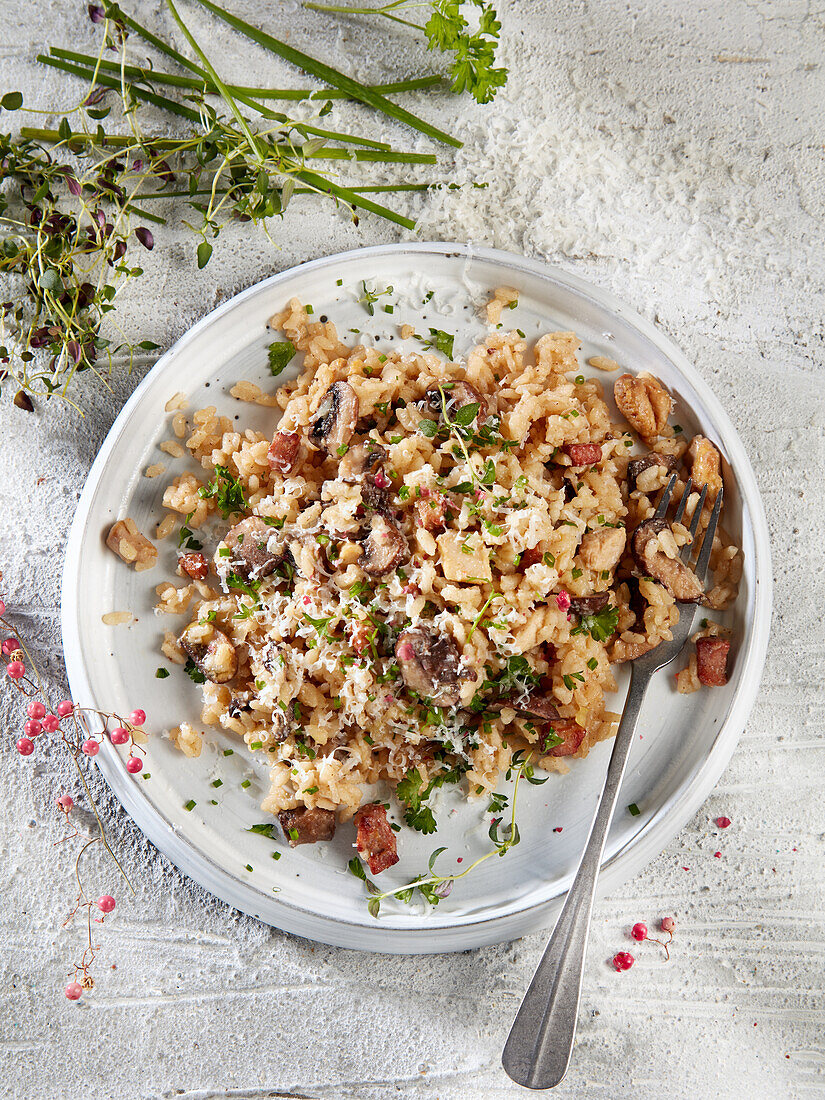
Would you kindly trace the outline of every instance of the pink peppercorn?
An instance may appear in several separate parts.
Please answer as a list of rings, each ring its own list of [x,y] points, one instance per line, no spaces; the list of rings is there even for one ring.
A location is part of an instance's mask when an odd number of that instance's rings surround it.
[[[24,725],[25,734],[29,737],[37,737],[42,733],[43,727],[39,721],[33,719],[28,721]]]
[[[398,658],[402,660],[410,660],[414,658],[415,654],[412,646],[409,642],[405,642],[400,646],[398,647],[397,654]]]
[[[628,952],[618,952],[614,957],[612,961],[615,969],[620,972],[630,969],[633,965],[635,960],[633,956]]]
[[[675,930],[675,921],[673,917],[666,916],[661,919],[661,927],[663,931],[671,933]]]
[[[565,612],[570,609],[571,599],[569,593],[563,589],[556,597],[556,602],[559,610]]]
[[[4,601],[0,599],[0,615],[4,615],[6,611],[6,605]]]
[[[129,716],[128,721],[134,726],[140,727],[146,722],[146,713],[141,709],[135,709]]]
[[[12,653],[21,648],[19,639],[10,637],[5,639],[2,644],[2,652],[7,655]]]
[[[110,739],[113,744],[118,745],[124,744],[128,742],[130,738],[130,735],[128,730],[122,727],[117,727],[110,733]]]
[[[67,985],[65,989],[65,995],[67,999],[74,1001],[78,1000],[82,995],[82,986],[77,982],[72,982]]]
[[[28,704],[26,711],[29,718],[36,720],[42,719],[46,713],[46,709],[42,702],[37,701],[33,701]]]
[[[731,824],[731,819],[725,816],[721,816],[716,819],[716,823],[718,827],[723,829],[728,828]]]
[[[54,732],[58,730],[60,722],[56,715],[52,714],[46,714],[42,720],[42,728],[48,732]]]
[[[95,740],[90,738],[83,741],[81,747],[83,753],[91,757],[97,756],[100,748],[99,743]]]
[[[7,674],[13,679],[21,679],[25,674],[25,666],[22,662],[14,660],[7,665]]]
[[[74,709],[74,704],[69,700],[62,700],[57,707],[57,713],[61,718],[70,715]]]
[[[139,757],[130,756],[126,762],[126,767],[127,771],[133,774],[139,773],[142,769],[143,765]]]
[[[25,756],[31,755],[34,750],[34,743],[27,737],[22,737],[16,741],[16,748],[20,755]]]
[[[97,902],[98,908],[104,913],[109,913],[115,909],[115,899],[110,895],[102,895]]]
[[[647,926],[644,923],[641,922],[634,924],[631,930],[631,934],[634,939],[638,941],[643,941],[647,938],[648,934]]]
[[[66,812],[68,812],[74,807],[74,802],[70,795],[66,794],[62,794],[56,801],[58,806]]]

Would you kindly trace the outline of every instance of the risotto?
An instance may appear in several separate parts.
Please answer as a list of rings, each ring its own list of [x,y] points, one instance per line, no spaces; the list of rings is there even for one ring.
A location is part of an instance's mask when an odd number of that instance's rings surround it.
[[[491,794],[517,752],[547,771],[558,771],[615,732],[619,717],[605,703],[616,686],[611,666],[638,656],[670,636],[684,597],[722,611],[735,597],[742,555],[720,527],[713,544],[711,585],[688,592],[635,558],[631,533],[654,513],[657,494],[676,470],[676,500],[690,475],[695,485],[684,516],[688,524],[707,485],[701,532],[722,481],[720,454],[711,442],[671,426],[672,398],[653,376],[620,374],[614,396],[623,419],[614,422],[599,379],[581,375],[574,332],[548,332],[530,347],[520,333],[494,327],[513,293],[504,289],[490,302],[491,334],[459,365],[450,361],[453,342],[440,332],[421,353],[343,344],[332,321],[314,319],[295,298],[269,324],[284,335],[269,352],[278,367],[302,352],[302,372],[270,397],[249,382],[234,387],[234,396],[277,407],[270,434],[242,430],[211,406],[187,416],[179,400],[173,411],[173,432],[203,471],[178,475],[166,489],[159,537],[170,534],[176,512],[182,519],[179,573],[187,583],[158,585],[160,611],[190,617],[186,628],[166,631],[162,652],[203,685],[202,723],[231,730],[269,761],[271,784],[261,808],[278,816],[291,844],[330,838],[337,823],[356,815],[359,850],[375,872],[396,861],[394,836],[380,802],[361,807],[365,785],[387,780],[396,790],[409,823],[427,833],[436,827],[425,800],[440,784],[460,782],[470,799]],[[717,680],[705,678],[694,654],[678,679],[679,691],[725,680],[717,665],[725,631],[704,623],[703,640],[713,644]],[[657,535],[658,556],[674,564],[689,534],[676,523]],[[186,723],[171,732],[183,753],[200,755],[203,733]],[[611,359],[591,363],[602,372],[621,369]],[[697,578],[682,566],[688,589]]]

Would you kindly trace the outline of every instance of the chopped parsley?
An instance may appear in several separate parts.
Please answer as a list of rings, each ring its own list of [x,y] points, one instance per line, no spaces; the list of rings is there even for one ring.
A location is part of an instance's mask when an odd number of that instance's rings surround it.
[[[163,667],[160,667],[156,670],[155,677],[159,679],[166,679],[169,675],[169,670]]]
[[[596,642],[605,642],[617,632],[619,611],[617,607],[607,606],[601,611],[593,615],[583,614],[579,616],[579,625],[571,631],[572,635],[589,633]]]
[[[205,682],[206,678],[204,673],[200,670],[191,658],[188,658],[184,668],[185,673],[189,676],[192,681],[197,684],[201,684]]]
[[[455,336],[446,332],[433,328],[429,328],[430,339],[420,338],[425,348],[434,349],[445,355],[448,359],[452,359]]]
[[[296,349],[291,341],[278,341],[271,344],[268,349],[268,365],[272,376],[277,377],[286,367],[296,354]]]
[[[198,488],[198,495],[203,499],[215,498],[217,505],[224,519],[228,519],[231,514],[245,511],[247,507],[242,485],[239,479],[235,478],[225,466],[216,465],[214,481]]]
[[[186,516],[180,529],[178,546],[187,550],[198,551],[202,549],[203,544],[195,538],[189,524],[194,514],[194,509]]]

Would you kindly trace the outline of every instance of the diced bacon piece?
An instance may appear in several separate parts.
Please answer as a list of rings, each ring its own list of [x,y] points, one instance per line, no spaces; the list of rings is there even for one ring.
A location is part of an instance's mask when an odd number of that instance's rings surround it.
[[[572,719],[568,718],[558,718],[553,720],[549,729],[558,736],[564,738],[564,742],[551,748],[545,755],[556,757],[572,755],[578,750],[587,731]]]
[[[361,656],[369,647],[376,634],[376,629],[372,623],[363,621],[351,621],[347,626],[347,632],[349,633],[351,646],[358,656]]]
[[[430,491],[425,498],[418,499],[415,503],[416,519],[419,526],[430,532],[441,532],[446,528],[447,498],[438,491]]]
[[[276,432],[267,454],[270,466],[284,475],[290,473],[295,466],[299,455],[301,439],[297,433],[291,432]]]
[[[356,847],[360,857],[367,861],[371,874],[376,875],[397,863],[399,859],[397,852],[396,838],[387,818],[385,806],[375,803],[359,809],[354,816],[354,821],[357,827]]]
[[[563,448],[564,453],[570,458],[573,467],[582,467],[592,465],[600,461],[602,456],[601,444],[588,443],[586,444],[566,444]]]
[[[724,686],[727,682],[727,661],[730,648],[730,641],[720,637],[704,637],[696,640],[697,674],[700,681],[704,686]]]
[[[334,835],[336,826],[336,816],[333,811],[317,807],[312,808],[300,807],[279,812],[278,818],[291,847],[308,843],[314,843],[324,840],[331,840]]]
[[[204,555],[198,551],[184,554],[179,557],[179,568],[191,578],[197,580],[205,580],[208,574],[208,564]]]

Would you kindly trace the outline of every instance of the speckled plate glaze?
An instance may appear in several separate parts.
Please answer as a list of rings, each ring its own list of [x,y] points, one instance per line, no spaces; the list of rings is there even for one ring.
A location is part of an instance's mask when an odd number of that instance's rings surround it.
[[[343,335],[351,327],[399,346],[398,325],[409,321],[419,333],[433,327],[456,333],[455,354],[460,357],[485,333],[478,311],[491,289],[504,283],[519,290],[519,307],[506,320],[532,338],[549,329],[574,329],[583,340],[581,363],[594,354],[609,355],[633,372],[645,369],[660,377],[677,399],[678,420],[689,433],[698,430],[720,444],[727,466],[726,526],[744,548],[745,566],[738,604],[726,616],[735,641],[729,685],[681,698],[667,670],[657,674],[641,714],[643,737],[633,749],[618,805],[639,804],[639,817],[620,810],[608,838],[600,888],[607,894],[662,850],[707,797],[730,757],[757,693],[768,638],[772,589],[767,527],[753,472],[737,434],[708,387],[674,344],[620,301],[578,278],[518,256],[464,245],[418,243],[371,248],[324,258],[273,276],[209,313],[160,359],[118,416],[92,468],[70,533],[63,585],[62,622],[67,667],[73,698],[110,710],[146,709],[150,739],[143,778],[126,773],[124,754],[107,742],[95,761],[128,813],[154,844],[182,870],[217,897],[274,926],[319,941],[358,949],[403,953],[454,951],[512,939],[552,923],[572,878],[601,789],[611,744],[600,744],[565,776],[553,775],[544,785],[520,788],[518,819],[523,841],[502,859],[488,859],[435,908],[385,903],[378,921],[367,914],[363,884],[345,870],[354,842],[352,826],[341,826],[333,843],[295,849],[245,830],[267,817],[257,808],[266,788],[266,770],[237,739],[215,731],[200,758],[192,761],[179,753],[162,733],[185,718],[198,724],[198,691],[177,669],[166,679],[155,678],[164,623],[153,614],[154,585],[174,574],[175,538],[159,543],[160,563],[150,572],[135,574],[104,547],[105,532],[115,519],[129,514],[146,533],[160,520],[163,486],[187,461],[171,460],[156,447],[172,434],[164,404],[178,389],[188,393],[190,410],[212,403],[243,425],[273,431],[274,411],[235,401],[227,391],[240,378],[273,388],[266,364],[267,318],[295,294],[335,321]],[[447,844],[438,869],[459,871],[488,849],[486,802],[466,803],[452,791],[438,805],[439,832],[426,838],[405,829],[400,836],[401,862],[380,878],[396,887],[426,870],[428,855]],[[392,316],[378,308],[371,319],[358,301],[363,280],[394,287]],[[105,627],[100,617],[117,610],[130,610],[136,618],[129,626]],[[147,480],[142,471],[158,460],[167,463],[166,475]],[[627,681],[620,679],[618,711]]]

